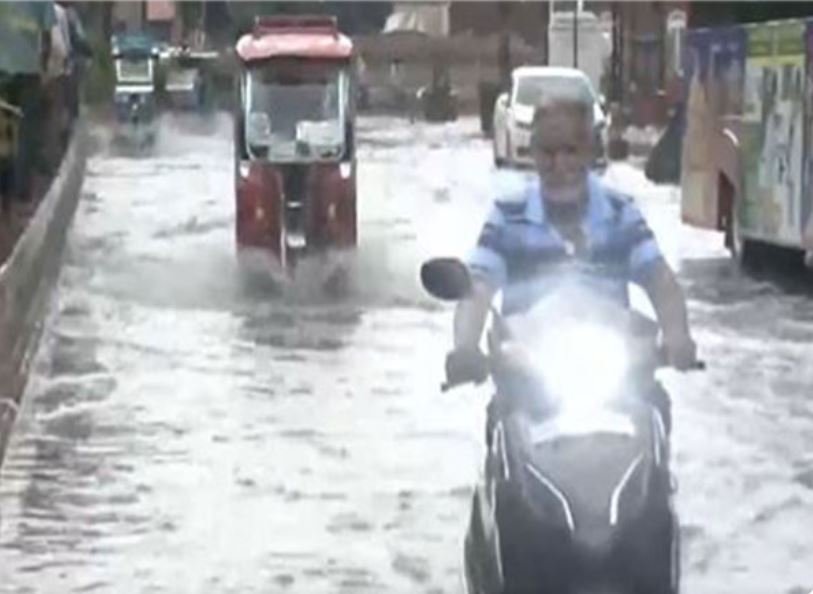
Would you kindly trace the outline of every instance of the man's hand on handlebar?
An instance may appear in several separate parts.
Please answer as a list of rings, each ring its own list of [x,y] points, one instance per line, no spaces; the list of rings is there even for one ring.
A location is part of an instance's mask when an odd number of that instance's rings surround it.
[[[489,372],[488,359],[477,347],[458,347],[447,354],[445,367],[446,373],[446,387],[452,387],[461,384],[472,382],[478,384],[483,383],[488,377]]]
[[[696,369],[701,365],[697,358],[697,348],[695,343],[690,336],[686,335],[669,336],[664,336],[663,347],[667,364],[676,369],[682,371],[686,371]]]

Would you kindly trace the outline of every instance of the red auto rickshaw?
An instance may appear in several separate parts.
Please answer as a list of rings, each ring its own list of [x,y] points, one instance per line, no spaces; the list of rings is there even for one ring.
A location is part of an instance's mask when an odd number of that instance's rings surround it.
[[[355,247],[357,240],[354,78],[352,74],[354,49],[351,40],[339,32],[335,18],[323,16],[285,16],[281,17],[257,17],[252,33],[242,36],[235,49],[241,64],[235,122],[236,192],[236,239],[238,248],[257,248],[270,251],[285,269],[291,270],[302,256],[331,250]]]

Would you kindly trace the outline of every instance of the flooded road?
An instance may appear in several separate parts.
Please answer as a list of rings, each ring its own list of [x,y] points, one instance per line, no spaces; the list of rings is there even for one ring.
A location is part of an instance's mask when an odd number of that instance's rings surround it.
[[[485,389],[439,394],[443,356],[450,340],[451,310],[424,297],[417,284],[418,263],[429,254],[462,254],[473,242],[492,193],[491,150],[472,119],[441,127],[383,119],[362,120],[359,145],[360,248],[351,260],[349,293],[337,301],[318,291],[319,265],[309,266],[292,285],[273,284],[260,270],[242,271],[236,264],[233,237],[233,168],[230,123],[223,116],[201,130],[178,118],[165,120],[158,146],[149,156],[124,156],[106,148],[92,158],[37,363],[0,480],[0,593],[156,592],[460,593],[459,563],[471,485],[479,470]],[[686,376],[663,373],[675,401],[674,452],[684,533],[685,593],[806,594],[813,586],[813,543],[806,528],[813,524],[813,403],[806,398],[813,385],[813,303],[809,294],[743,276],[730,265],[718,235],[678,227],[677,190],[649,186],[636,168],[624,164],[611,167],[607,179],[636,195],[686,287],[696,332],[709,372]]]

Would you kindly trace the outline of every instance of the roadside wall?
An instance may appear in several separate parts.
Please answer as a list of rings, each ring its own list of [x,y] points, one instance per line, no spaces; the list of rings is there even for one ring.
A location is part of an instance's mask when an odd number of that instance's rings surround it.
[[[478,110],[478,82],[499,82],[498,57],[499,36],[495,34],[477,37],[471,34],[462,34],[441,38],[412,33],[394,33],[383,35],[358,36],[353,39],[366,68],[362,80],[369,88],[371,109],[397,106],[397,87],[412,96],[420,87],[431,84],[433,63],[438,61],[449,66],[452,86],[458,94],[461,111],[472,113]],[[542,63],[543,51],[541,47],[532,46],[516,35],[511,36],[511,60],[513,66]],[[393,77],[393,64],[396,60],[399,64],[397,77]]]
[[[84,123],[78,122],[75,133],[58,173],[12,253],[0,269],[0,465],[3,459],[10,432],[18,410],[41,332],[49,294],[59,271],[65,238],[78,202],[85,168],[87,135]]]

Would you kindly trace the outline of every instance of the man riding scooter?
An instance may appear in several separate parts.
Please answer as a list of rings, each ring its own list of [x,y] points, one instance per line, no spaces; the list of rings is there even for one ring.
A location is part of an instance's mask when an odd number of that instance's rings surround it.
[[[550,99],[536,109],[533,120],[531,144],[538,178],[518,192],[498,197],[485,223],[469,263],[474,282],[470,296],[458,304],[454,322],[454,348],[447,356],[446,371],[449,384],[484,381],[488,374],[487,359],[478,346],[492,299],[499,290],[503,291],[503,314],[510,314],[528,307],[543,293],[556,288],[558,270],[566,263],[585,263],[598,272],[586,280],[603,295],[628,307],[628,282],[634,282],[643,288],[652,302],[663,334],[663,345],[667,364],[681,370],[691,369],[696,362],[696,347],[689,330],[685,300],[674,274],[664,259],[646,221],[630,199],[609,189],[590,169],[593,153],[592,97],[585,92]],[[667,393],[657,384],[650,397],[660,411],[668,433],[671,424],[670,405]],[[493,402],[489,405],[488,422],[491,428],[496,413]]]

